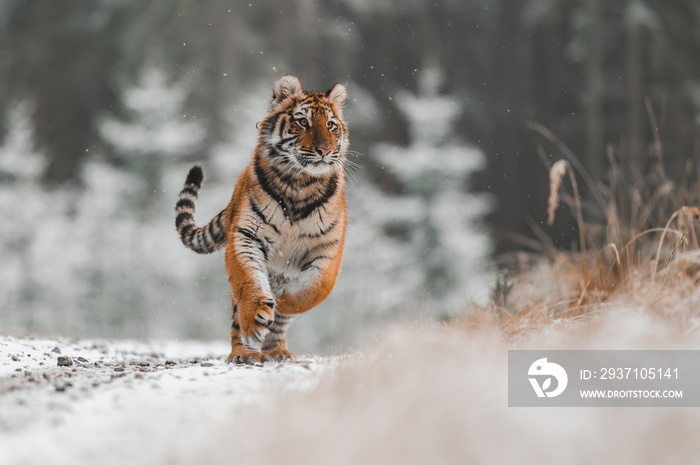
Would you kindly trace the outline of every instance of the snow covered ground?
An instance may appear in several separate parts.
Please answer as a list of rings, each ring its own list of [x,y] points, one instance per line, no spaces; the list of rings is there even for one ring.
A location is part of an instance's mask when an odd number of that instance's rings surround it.
[[[605,311],[591,317],[532,325],[512,333],[476,314],[447,326],[430,324],[385,330],[381,342],[367,352],[329,359],[307,359],[297,364],[274,364],[248,367],[223,364],[227,345],[177,341],[154,343],[18,339],[0,336],[0,465],[59,464],[163,464],[320,464],[346,465],[367,464],[582,464],[597,463],[623,465],[670,463],[696,463],[700,453],[700,414],[696,408],[512,408],[507,406],[507,350],[511,348],[566,349],[665,349],[698,348],[700,332],[665,314],[632,305],[606,307]],[[69,356],[75,361],[72,367],[57,366],[58,356]]]
[[[237,406],[259,403],[281,391],[289,392],[306,391],[316,386],[320,373],[329,369],[329,363],[318,360],[302,360],[298,363],[246,366],[226,365],[223,360],[228,351],[226,345],[174,341],[148,344],[138,342],[43,340],[0,337],[0,464],[15,464],[198,463],[195,453],[210,441],[213,427],[236,415]],[[59,358],[68,356],[73,362],[72,366],[58,366]]]

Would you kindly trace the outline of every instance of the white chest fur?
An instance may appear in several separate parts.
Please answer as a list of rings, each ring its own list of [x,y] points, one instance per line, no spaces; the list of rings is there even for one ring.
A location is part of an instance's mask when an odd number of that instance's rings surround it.
[[[302,291],[312,284],[318,272],[318,268],[308,266],[315,261],[319,264],[318,260],[324,252],[323,244],[331,240],[326,237],[318,237],[318,232],[322,227],[323,218],[319,213],[297,223],[292,223],[287,220],[280,222],[276,232],[269,224],[264,227],[269,243],[267,266],[272,291],[277,295],[285,291],[294,294]]]

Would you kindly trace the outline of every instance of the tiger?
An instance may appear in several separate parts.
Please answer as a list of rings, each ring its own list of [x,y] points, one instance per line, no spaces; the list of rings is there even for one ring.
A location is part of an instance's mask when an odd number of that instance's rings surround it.
[[[297,361],[297,356],[287,348],[287,330],[294,317],[315,307],[328,297],[335,285],[342,260],[347,221],[344,168],[349,147],[349,133],[342,111],[347,95],[346,87],[339,82],[326,92],[303,91],[298,77],[284,75],[275,81],[268,113],[258,125],[258,139],[249,164],[238,177],[230,203],[205,226],[197,227],[194,218],[195,206],[203,180],[203,169],[198,165],[191,167],[177,201],[175,225],[182,243],[195,252],[205,255],[225,248],[224,259],[231,292],[232,319],[230,352],[226,363],[247,364],[274,361]]]

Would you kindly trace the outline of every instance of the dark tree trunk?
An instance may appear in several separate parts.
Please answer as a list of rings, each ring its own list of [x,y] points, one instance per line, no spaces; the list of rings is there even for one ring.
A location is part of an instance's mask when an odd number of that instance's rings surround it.
[[[528,51],[527,35],[522,33],[521,12],[520,6],[510,3],[502,3],[491,33],[491,45],[488,81],[484,83],[487,105],[492,123],[488,130],[483,146],[488,158],[488,191],[493,192],[498,199],[498,206],[491,218],[497,230],[497,251],[511,250],[515,244],[507,237],[513,233],[521,233],[528,230],[528,217],[535,207],[532,193],[541,178],[542,169],[526,131],[525,124],[532,116],[530,57]]]
[[[49,161],[45,176],[50,183],[62,183],[76,178],[82,161],[96,143],[95,115],[115,102],[115,97],[109,85],[110,76],[118,56],[116,41],[107,41],[99,34],[110,34],[109,22],[103,30],[98,31],[82,26],[81,20],[88,16],[92,5],[78,0],[67,0],[58,2],[50,0],[29,0],[15,18],[14,32],[21,41],[16,57],[18,64],[15,78],[23,81],[19,85],[25,89],[36,106],[34,118],[36,143],[47,154]]]
[[[643,80],[642,47],[643,33],[642,26],[633,19],[630,12],[634,9],[639,7],[639,0],[627,0],[626,59],[627,101],[627,166],[635,172],[640,173],[645,172],[646,164],[646,153],[643,138],[644,93]]]
[[[604,172],[605,156],[605,149],[604,132],[605,128],[604,101],[605,92],[604,85],[603,54],[603,33],[602,0],[586,0],[586,7],[588,16],[587,37],[587,57],[585,65],[586,85],[585,103],[586,117],[586,164],[592,178],[596,181],[600,180]]]

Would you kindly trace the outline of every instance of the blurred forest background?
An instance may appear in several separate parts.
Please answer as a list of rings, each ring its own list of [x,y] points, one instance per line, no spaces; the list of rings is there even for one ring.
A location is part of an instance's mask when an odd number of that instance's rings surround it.
[[[196,221],[203,225],[228,202],[237,176],[247,163],[276,77],[288,73],[298,76],[306,89],[325,90],[337,81],[349,85],[346,112],[358,169],[348,187],[350,223],[342,273],[331,299],[293,324],[290,345],[300,351],[328,351],[382,336],[379,323],[416,317],[438,320],[462,311],[470,302],[487,300],[493,283],[492,259],[547,235],[558,246],[569,249],[577,236],[576,221],[563,210],[554,227],[545,226],[549,162],[563,157],[564,144],[571,149],[594,184],[608,181],[612,167],[634,180],[656,176],[663,157],[664,179],[695,177],[700,145],[700,3],[696,0],[406,0],[172,1],[102,0],[2,0],[0,10],[0,330],[19,333],[120,337],[227,338],[230,313],[228,289],[221,256],[198,257],[180,245],[173,224],[175,199],[190,165],[201,162],[206,172]]]

